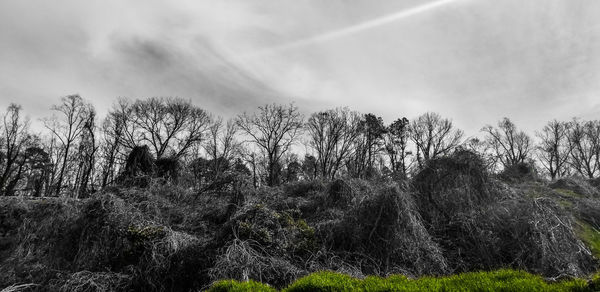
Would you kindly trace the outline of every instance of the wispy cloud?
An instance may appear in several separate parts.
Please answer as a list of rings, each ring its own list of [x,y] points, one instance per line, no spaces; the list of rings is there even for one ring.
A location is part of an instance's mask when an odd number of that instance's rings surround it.
[[[196,1],[192,0],[168,1],[43,1],[0,1],[0,107],[18,101],[34,116],[42,116],[60,96],[76,92],[93,101],[102,113],[118,96],[138,97],[174,95],[188,98],[215,113],[229,115],[272,101],[287,103],[293,100],[307,112],[333,106],[349,106],[360,111],[372,111],[390,121],[401,116],[413,117],[425,111],[437,111],[452,118],[469,133],[476,133],[482,125],[508,115],[525,128],[533,130],[551,118],[568,119],[573,115],[592,116],[600,114],[600,18],[600,2],[593,0],[567,0],[501,1],[477,0],[329,1],[307,0],[288,2],[269,0]]]

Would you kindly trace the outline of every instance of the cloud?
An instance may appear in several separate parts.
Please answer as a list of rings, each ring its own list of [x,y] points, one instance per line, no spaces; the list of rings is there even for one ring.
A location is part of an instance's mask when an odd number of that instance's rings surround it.
[[[470,134],[476,134],[483,124],[493,124],[504,116],[512,117],[517,124],[531,131],[553,118],[567,119],[575,115],[593,117],[600,105],[600,18],[600,2],[592,0],[477,1],[473,0],[455,1],[399,21],[376,22],[412,8],[436,2],[416,0],[391,1],[343,0],[322,1],[304,0],[291,2],[256,0],[104,1],[0,1],[0,106],[4,107],[10,102],[19,102],[35,117],[46,115],[50,105],[66,94],[79,93],[93,102],[102,114],[116,97],[177,96],[188,98],[212,112],[229,116],[267,102],[295,102],[306,112],[337,106],[349,106],[354,109],[382,115],[387,122],[405,116],[410,118],[427,111],[436,111],[451,118]],[[366,23],[379,23],[365,30],[355,29]]]

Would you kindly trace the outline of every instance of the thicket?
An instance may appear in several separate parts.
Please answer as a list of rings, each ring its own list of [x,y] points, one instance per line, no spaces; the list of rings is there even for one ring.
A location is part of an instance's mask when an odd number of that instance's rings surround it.
[[[250,182],[238,182],[225,189],[201,192],[180,187],[164,177],[148,176],[145,185],[109,187],[84,199],[6,197],[0,200],[0,288],[29,283],[26,289],[38,291],[196,291],[209,288],[216,281],[230,279],[243,282],[225,281],[212,286],[213,291],[259,289],[263,282],[278,290],[303,291],[320,285],[361,289],[409,289],[420,287],[443,291],[456,285],[475,285],[478,281],[495,288],[524,287],[540,290],[551,289],[591,288],[582,280],[568,280],[588,277],[596,271],[600,245],[600,206],[597,189],[592,182],[579,178],[566,178],[550,183],[537,179],[507,180],[486,170],[483,159],[472,151],[460,150],[449,155],[429,160],[420,171],[408,180],[344,178],[332,181],[316,179],[291,182],[281,186],[252,188]],[[504,270],[498,272],[467,274],[438,278],[427,278],[481,270],[492,271],[505,268],[523,270],[540,276]],[[350,275],[356,279],[336,274],[310,274],[325,270]],[[562,281],[557,284],[549,284],[541,280]]]
[[[456,278],[422,278],[483,270],[490,271],[507,268],[522,270],[551,279],[586,277],[596,271],[600,253],[599,140],[600,123],[593,121],[551,122],[538,134],[539,144],[505,118],[496,127],[484,126],[485,140],[461,141],[463,132],[453,127],[452,121],[430,112],[410,121],[404,117],[386,126],[380,117],[339,108],[312,114],[306,122],[296,106],[269,104],[224,123],[186,100],[175,98],[154,98],[132,101],[120,100],[98,128],[94,108],[77,95],[64,97],[53,109],[56,115],[43,121],[51,135],[46,140],[32,135],[18,105],[11,105],[3,119],[0,145],[0,287],[46,291],[185,291],[207,289],[215,280],[232,279],[215,285],[210,289],[258,289],[264,282],[275,288],[299,289],[314,280],[339,282],[360,290],[380,280],[368,276],[385,277],[397,275],[429,280],[408,280],[399,276],[382,280],[381,285],[412,285],[416,283],[461,283],[460,277],[491,277],[533,281],[531,286],[552,289],[536,277],[503,270],[494,274],[465,274]],[[307,154],[302,160],[292,151],[301,137],[306,138]],[[322,270],[346,274],[357,279],[331,274],[310,274]]]

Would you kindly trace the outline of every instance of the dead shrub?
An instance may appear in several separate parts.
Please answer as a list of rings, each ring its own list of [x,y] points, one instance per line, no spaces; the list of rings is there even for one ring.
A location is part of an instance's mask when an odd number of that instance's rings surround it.
[[[272,255],[270,251],[256,242],[249,240],[234,239],[229,243],[221,254],[217,258],[214,266],[210,271],[211,278],[214,280],[225,279],[235,279],[239,281],[246,281],[250,279],[272,285],[276,287],[283,287],[300,277],[308,273],[292,264],[289,259],[284,258]]]
[[[1,292],[12,292],[25,291],[32,290],[40,286],[36,284],[32,284],[28,283],[30,284],[16,284],[8,286],[1,290],[0,291]]]
[[[297,181],[289,183],[283,186],[284,191],[287,196],[308,196],[314,193],[322,192],[327,189],[326,184],[320,180],[316,179],[314,180],[309,180]]]
[[[492,202],[495,198],[496,193],[490,188],[491,184],[484,162],[477,154],[467,150],[458,150],[450,156],[433,159],[427,162],[424,168],[415,175],[412,181],[413,188],[417,191],[416,202],[422,216],[430,226],[436,226],[449,221],[455,214],[471,210],[478,206]]]
[[[520,183],[528,181],[535,181],[539,179],[537,171],[532,163],[521,162],[516,164],[505,167],[499,175],[499,178],[507,182],[512,183]]]
[[[591,225],[595,228],[600,229],[600,202],[596,199],[587,198],[583,198],[576,201],[575,209],[577,217],[582,220]]]
[[[364,262],[363,271],[367,273],[391,273],[400,269],[413,275],[434,274],[442,274],[447,272],[447,264],[440,249],[430,236],[423,224],[421,217],[417,211],[411,195],[406,192],[400,191],[398,187],[393,185],[386,185],[377,189],[376,193],[369,196],[353,209],[348,212],[342,219],[329,225],[322,225],[319,232],[326,240],[328,246],[334,250],[343,253],[348,252],[365,255],[375,261],[371,263],[362,261],[364,257],[359,256],[355,259]]]
[[[239,209],[225,226],[226,233],[222,234],[222,241],[229,241],[235,238],[243,240],[251,240],[259,244],[270,251],[270,254],[283,256],[287,255],[291,257],[306,255],[316,248],[315,235],[314,229],[307,224],[300,216],[299,210],[292,209],[280,212],[272,210],[263,204],[249,204]]]
[[[568,190],[573,192],[577,195],[588,197],[598,197],[599,193],[597,189],[588,181],[582,178],[578,177],[568,177],[562,178],[557,180],[548,186],[553,189],[557,189]]]
[[[50,287],[51,282],[59,283],[63,290],[78,289],[85,291],[113,291],[116,275],[125,275],[132,290],[157,291],[188,290],[200,286],[199,281],[208,281],[205,275],[210,262],[205,243],[194,236],[180,231],[175,231],[167,226],[149,219],[160,217],[162,213],[146,205],[153,202],[160,206],[157,200],[143,200],[140,194],[136,197],[129,197],[129,202],[114,194],[108,193],[100,193],[82,201],[53,199],[27,203],[23,209],[18,209],[19,219],[9,224],[18,231],[4,253],[5,257],[2,262],[0,285],[28,282]],[[148,211],[148,217],[143,211]],[[110,271],[115,274],[106,274]]]
[[[523,197],[521,198],[502,201],[470,213],[464,213],[447,224],[439,241],[452,268],[457,271],[487,270],[508,267],[523,269],[550,277],[565,276],[585,276],[594,269],[593,259],[589,250],[578,238],[574,232],[573,219],[550,198],[537,198]]]
[[[71,274],[60,287],[58,291],[65,292],[115,292],[128,290],[131,280],[131,276],[123,274],[110,272],[99,272],[82,271]]]
[[[326,201],[326,205],[328,206],[347,207],[351,202],[354,197],[352,187],[342,179],[338,179],[334,181],[329,185],[328,195]]]

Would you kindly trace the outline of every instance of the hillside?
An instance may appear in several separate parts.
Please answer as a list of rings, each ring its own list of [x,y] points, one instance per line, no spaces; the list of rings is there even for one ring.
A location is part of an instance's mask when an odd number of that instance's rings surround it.
[[[451,156],[433,160],[409,181],[342,179],[331,181],[302,181],[281,186],[259,188],[243,187],[236,191],[199,194],[167,183],[152,182],[147,188],[121,186],[106,188],[85,199],[0,197],[0,287],[22,284],[33,284],[28,291],[194,291],[206,289],[215,281],[223,279],[256,280],[281,289],[297,279],[316,271],[329,270],[360,278],[370,275],[385,276],[398,273],[410,277],[447,275],[465,272],[509,268],[525,270],[553,281],[576,277],[585,278],[595,273],[600,252],[600,194],[592,182],[573,177],[550,182],[530,177],[524,172],[501,176],[487,174],[477,157],[467,151],[458,151]]]

